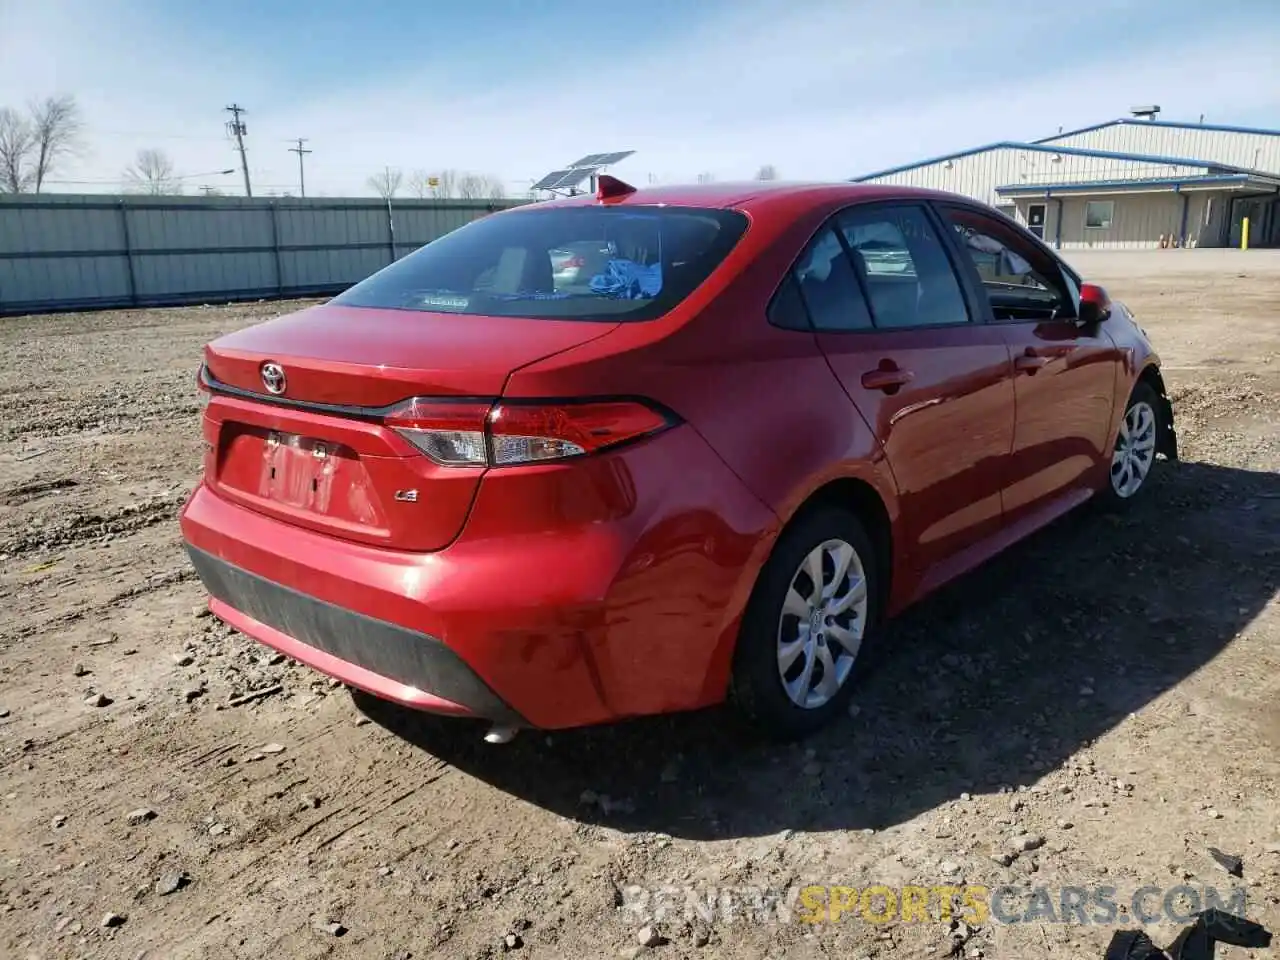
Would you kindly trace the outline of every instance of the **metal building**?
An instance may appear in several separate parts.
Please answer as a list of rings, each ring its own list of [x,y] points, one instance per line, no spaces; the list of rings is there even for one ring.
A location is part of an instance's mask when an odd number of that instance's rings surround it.
[[[55,310],[207,303],[260,298],[334,294],[421,246],[477,218],[525,201],[440,199],[428,200],[220,198],[41,194],[0,195],[0,315]]]
[[[1249,246],[1280,246],[1280,131],[1126,117],[1030,142],[999,142],[858,177],[856,181],[927,187],[967,195],[997,207],[1054,246],[1064,249],[1239,246],[1247,220]],[[1158,107],[1142,111],[1143,116],[1155,117]]]

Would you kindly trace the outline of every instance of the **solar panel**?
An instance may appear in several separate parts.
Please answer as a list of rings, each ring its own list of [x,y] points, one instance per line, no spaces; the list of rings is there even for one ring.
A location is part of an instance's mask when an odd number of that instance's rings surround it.
[[[595,168],[585,168],[581,169],[571,169],[564,171],[562,176],[549,187],[546,189],[569,189],[578,185],[591,176]]]
[[[533,185],[532,189],[539,190],[546,190],[555,188],[556,183],[568,174],[573,173],[571,169],[562,169],[553,171],[545,176]]]
[[[617,152],[590,154],[570,165],[572,168],[601,167],[612,165],[634,154],[635,150]]]
[[[574,188],[602,168],[613,164],[632,155],[636,151],[621,151],[619,152],[590,154],[563,169],[552,171],[534,184],[531,189],[536,190],[565,190]]]

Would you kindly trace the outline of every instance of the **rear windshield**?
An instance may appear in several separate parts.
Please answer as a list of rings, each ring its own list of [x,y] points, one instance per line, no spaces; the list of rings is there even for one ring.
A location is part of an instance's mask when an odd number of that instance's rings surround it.
[[[335,304],[462,314],[614,322],[652,319],[666,313],[698,287],[723,260],[744,233],[748,221],[742,213],[723,210],[639,206],[626,208],[565,208],[529,209],[486,217],[451,232],[362,281],[334,299]]]

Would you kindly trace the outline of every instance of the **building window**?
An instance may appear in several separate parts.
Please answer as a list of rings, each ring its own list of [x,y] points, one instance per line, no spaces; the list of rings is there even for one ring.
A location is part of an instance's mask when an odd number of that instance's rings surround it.
[[[1086,229],[1110,229],[1113,223],[1114,201],[1087,201],[1085,207],[1085,220],[1084,225]]]

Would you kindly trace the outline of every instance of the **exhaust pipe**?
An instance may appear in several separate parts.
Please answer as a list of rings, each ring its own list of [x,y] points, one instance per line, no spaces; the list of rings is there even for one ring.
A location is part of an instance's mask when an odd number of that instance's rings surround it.
[[[484,742],[491,744],[505,744],[510,742],[514,739],[518,732],[517,728],[510,726],[493,725],[484,736]]]

